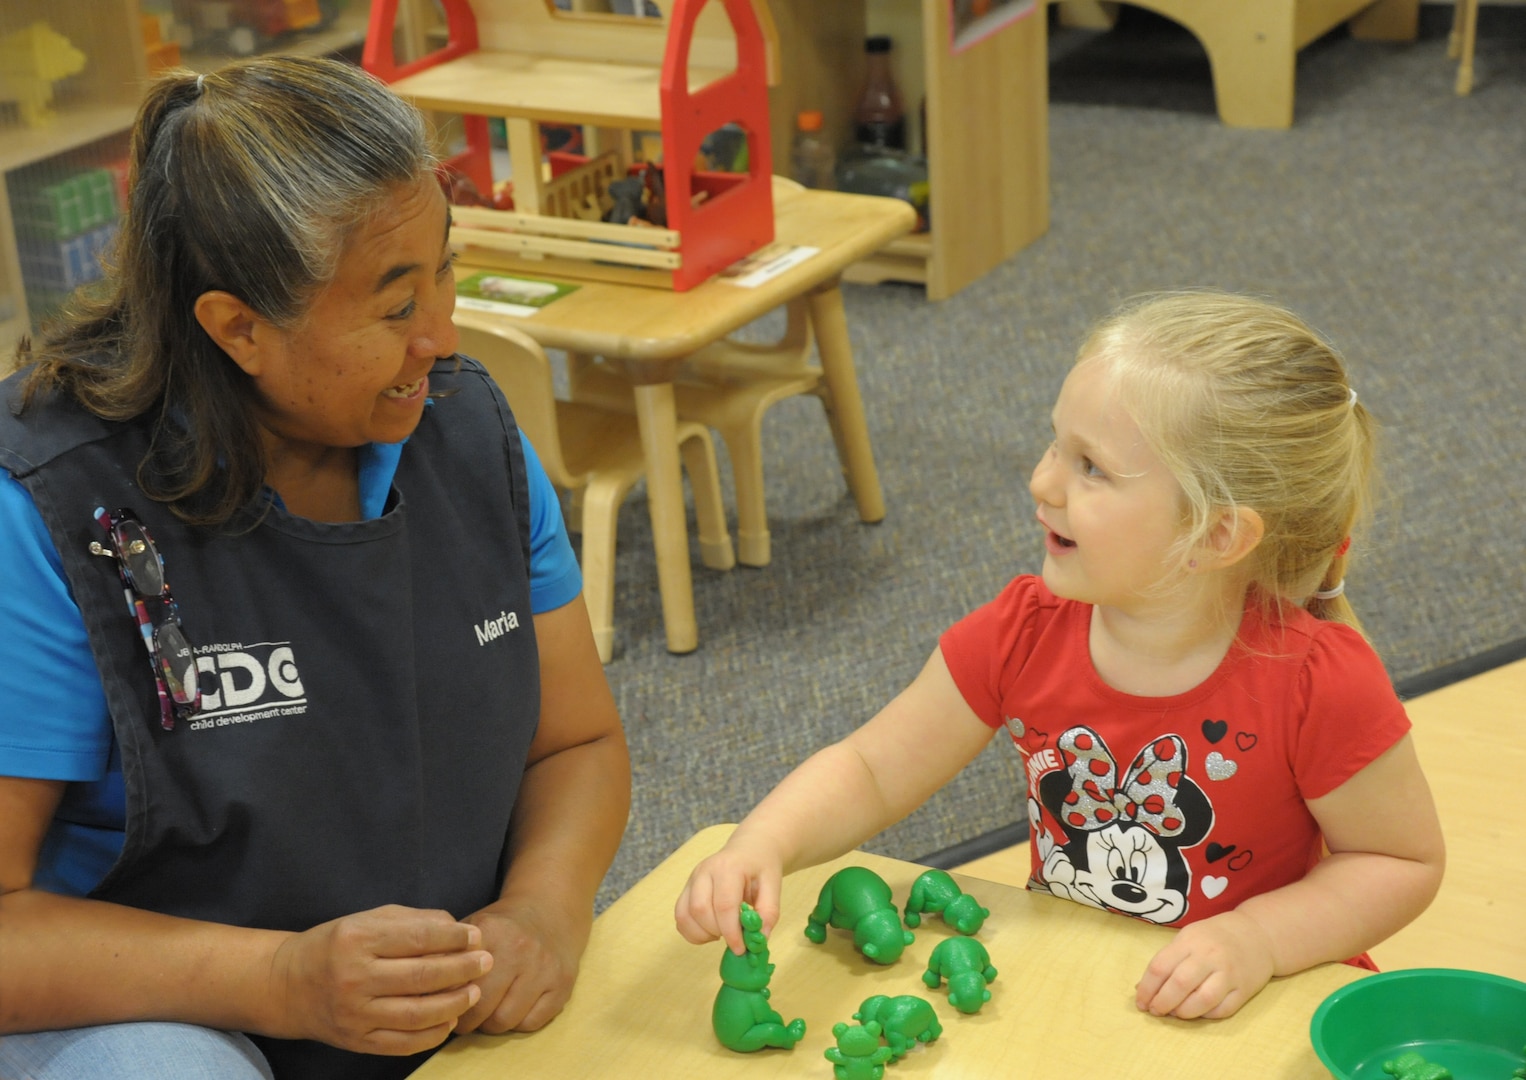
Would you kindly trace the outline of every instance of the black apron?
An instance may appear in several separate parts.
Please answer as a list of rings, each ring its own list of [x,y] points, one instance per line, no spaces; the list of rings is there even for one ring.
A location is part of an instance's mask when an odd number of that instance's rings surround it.
[[[125,850],[92,898],[199,920],[293,931],[384,904],[443,909],[460,918],[495,900],[503,874],[509,820],[539,714],[538,660],[528,595],[529,507],[522,448],[507,404],[480,366],[467,360],[458,374],[442,363],[431,375],[431,388],[458,390],[429,407],[403,452],[383,516],[364,522],[325,525],[271,508],[251,530],[252,515],[221,530],[191,529],[144,495],[133,478],[148,446],[143,424],[103,422],[68,402],[42,398],[17,417],[18,376],[0,383],[0,462],[29,490],[57,547],[101,674],[123,765],[127,804]],[[197,657],[204,697],[202,712],[163,731],[147,652],[125,601],[114,560],[87,553],[90,541],[107,539],[92,517],[96,508],[131,508],[148,527],[165,561],[166,576]],[[421,1060],[356,1055],[314,1043],[257,1038],[280,1079],[403,1077]]]

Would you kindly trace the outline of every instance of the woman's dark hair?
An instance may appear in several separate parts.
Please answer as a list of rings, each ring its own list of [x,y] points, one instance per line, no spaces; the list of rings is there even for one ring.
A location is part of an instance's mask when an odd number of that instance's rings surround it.
[[[225,524],[259,492],[266,471],[251,380],[202,329],[193,310],[202,293],[221,289],[241,299],[262,318],[281,329],[299,328],[317,295],[331,282],[348,237],[398,188],[426,177],[435,165],[420,114],[363,71],[342,61],[282,56],[248,60],[205,75],[173,72],[154,83],[141,106],[131,136],[129,199],[105,289],[79,300],[19,360],[35,364],[27,377],[26,401],[46,391],[71,395],[91,412],[110,421],[150,417],[151,448],[137,469],[140,487],[188,523]]]

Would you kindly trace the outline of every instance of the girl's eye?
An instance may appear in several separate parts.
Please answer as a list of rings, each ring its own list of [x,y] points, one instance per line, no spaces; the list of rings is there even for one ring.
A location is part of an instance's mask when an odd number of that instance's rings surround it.
[[[442,278],[452,270],[458,258],[457,252],[452,251],[437,271],[437,276]]]
[[[1081,469],[1084,476],[1095,478],[1101,478],[1106,475],[1101,468],[1089,458],[1083,456],[1080,460]]]

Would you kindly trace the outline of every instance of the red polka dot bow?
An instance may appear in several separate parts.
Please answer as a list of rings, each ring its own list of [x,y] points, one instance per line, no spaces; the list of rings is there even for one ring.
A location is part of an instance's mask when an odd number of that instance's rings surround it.
[[[1062,734],[1057,744],[1073,785],[1065,799],[1062,817],[1073,828],[1089,831],[1104,828],[1122,819],[1136,822],[1160,837],[1174,837],[1182,831],[1185,821],[1175,804],[1175,794],[1185,769],[1186,751],[1182,738],[1174,735],[1162,736],[1140,751],[1119,784],[1117,764],[1102,738],[1087,727],[1076,727]]]

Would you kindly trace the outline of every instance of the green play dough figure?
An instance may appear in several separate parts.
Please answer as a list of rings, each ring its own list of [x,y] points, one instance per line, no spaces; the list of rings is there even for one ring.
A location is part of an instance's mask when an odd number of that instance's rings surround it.
[[[846,867],[831,876],[821,890],[815,910],[809,915],[805,935],[817,945],[825,941],[827,925],[853,931],[855,948],[865,956],[881,964],[891,964],[899,958],[905,947],[914,941],[914,934],[902,929],[899,914],[894,906],[890,887],[880,876],[864,867]]]
[[[878,1022],[892,1054],[891,1063],[901,1061],[917,1042],[928,1043],[935,1041],[942,1033],[942,1027],[931,1004],[923,998],[912,995],[895,996],[876,995],[865,1000],[853,1018],[865,1022]]]
[[[976,1013],[992,995],[986,985],[997,977],[997,971],[990,963],[988,953],[982,944],[973,938],[958,937],[946,939],[935,947],[929,959],[923,981],[929,988],[937,989],[945,978],[949,986],[948,1001],[966,1015]]]
[[[973,935],[980,929],[990,912],[979,904],[972,895],[964,893],[948,873],[937,869],[930,869],[918,877],[913,886],[905,908],[904,924],[914,928],[920,925],[922,913],[941,914],[945,922],[962,934]]]
[[[766,937],[761,931],[761,916],[744,902],[741,912],[745,951],[741,956],[725,949],[720,964],[720,974],[723,984],[717,993],[712,1012],[712,1027],[719,1041],[729,1049],[740,1052],[750,1052],[769,1047],[790,1049],[805,1035],[805,1021],[797,1017],[786,1026],[781,1015],[770,1007],[768,984],[775,967],[769,960]]]
[[[1418,1052],[1410,1051],[1393,1060],[1382,1063],[1382,1070],[1399,1080],[1452,1080],[1452,1073],[1445,1067],[1427,1062]]]
[[[860,1026],[839,1022],[832,1027],[837,1046],[824,1051],[825,1058],[832,1063],[835,1080],[881,1080],[885,1070],[884,1063],[892,1059],[892,1052],[889,1047],[880,1045],[881,1025],[873,1021]]]

